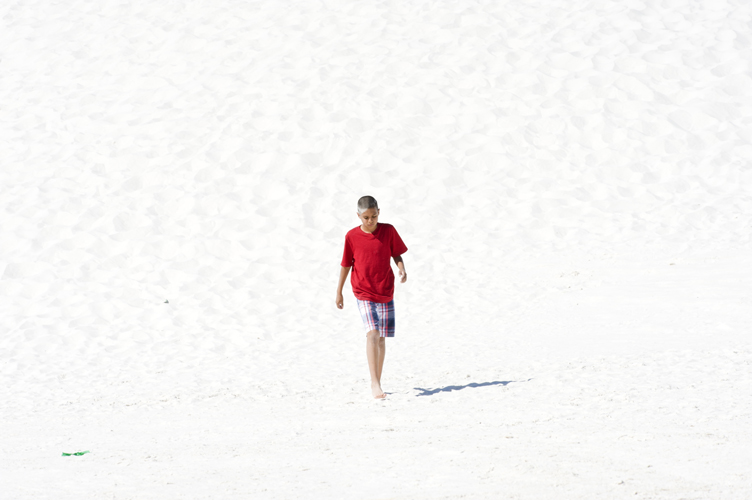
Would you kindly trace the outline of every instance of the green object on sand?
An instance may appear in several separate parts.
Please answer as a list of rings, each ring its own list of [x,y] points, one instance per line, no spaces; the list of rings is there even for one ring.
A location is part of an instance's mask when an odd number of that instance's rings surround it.
[[[81,456],[87,453],[90,453],[90,451],[81,451],[83,452],[67,453],[63,452],[62,455],[63,456]]]

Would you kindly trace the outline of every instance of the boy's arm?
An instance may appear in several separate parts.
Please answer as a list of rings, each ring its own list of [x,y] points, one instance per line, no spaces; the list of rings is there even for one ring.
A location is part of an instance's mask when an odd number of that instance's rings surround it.
[[[399,269],[399,274],[401,279],[400,281],[401,283],[405,283],[407,279],[407,274],[405,270],[404,263],[404,262],[401,255],[400,255],[393,257],[394,260]]]
[[[342,293],[345,281],[350,271],[351,267],[346,267],[342,266],[339,279],[337,290],[336,299],[336,304],[339,309],[343,309],[343,297]]]

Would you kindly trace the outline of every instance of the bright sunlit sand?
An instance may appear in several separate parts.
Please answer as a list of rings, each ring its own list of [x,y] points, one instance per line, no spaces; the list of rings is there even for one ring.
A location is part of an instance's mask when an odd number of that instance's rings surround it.
[[[741,0],[529,1],[85,1],[51,2],[10,0],[0,7],[0,444],[0,497],[4,499],[537,499],[752,499],[752,33],[752,4]],[[406,244],[407,283],[396,285],[397,335],[388,340],[382,383],[387,399],[372,399],[361,320],[348,281],[342,311],[334,303],[345,232],[359,224],[355,203],[364,194],[379,200],[381,222],[395,225]]]

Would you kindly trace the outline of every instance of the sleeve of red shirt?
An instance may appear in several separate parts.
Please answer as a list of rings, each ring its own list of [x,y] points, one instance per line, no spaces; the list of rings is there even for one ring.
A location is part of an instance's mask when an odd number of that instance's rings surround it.
[[[391,251],[392,257],[396,257],[404,253],[408,250],[406,246],[397,232],[396,228],[394,228],[391,240]]]
[[[344,267],[351,267],[353,264],[354,256],[351,244],[348,238],[346,236],[341,266]]]

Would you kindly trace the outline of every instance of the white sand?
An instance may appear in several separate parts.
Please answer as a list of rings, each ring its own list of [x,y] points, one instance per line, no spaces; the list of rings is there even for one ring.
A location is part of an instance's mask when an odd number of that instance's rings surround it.
[[[338,498],[349,499],[752,499],[752,4],[742,0],[385,2],[381,1],[15,1],[0,5],[0,435],[0,497],[4,499],[249,499]],[[363,333],[348,282],[343,312],[333,304],[345,231],[357,225],[354,202],[365,193],[380,200],[382,221],[395,224],[407,244],[408,284],[397,286],[397,338],[389,340],[383,384],[390,397],[382,403],[370,399]],[[61,452],[85,451],[88,455],[62,458]]]

